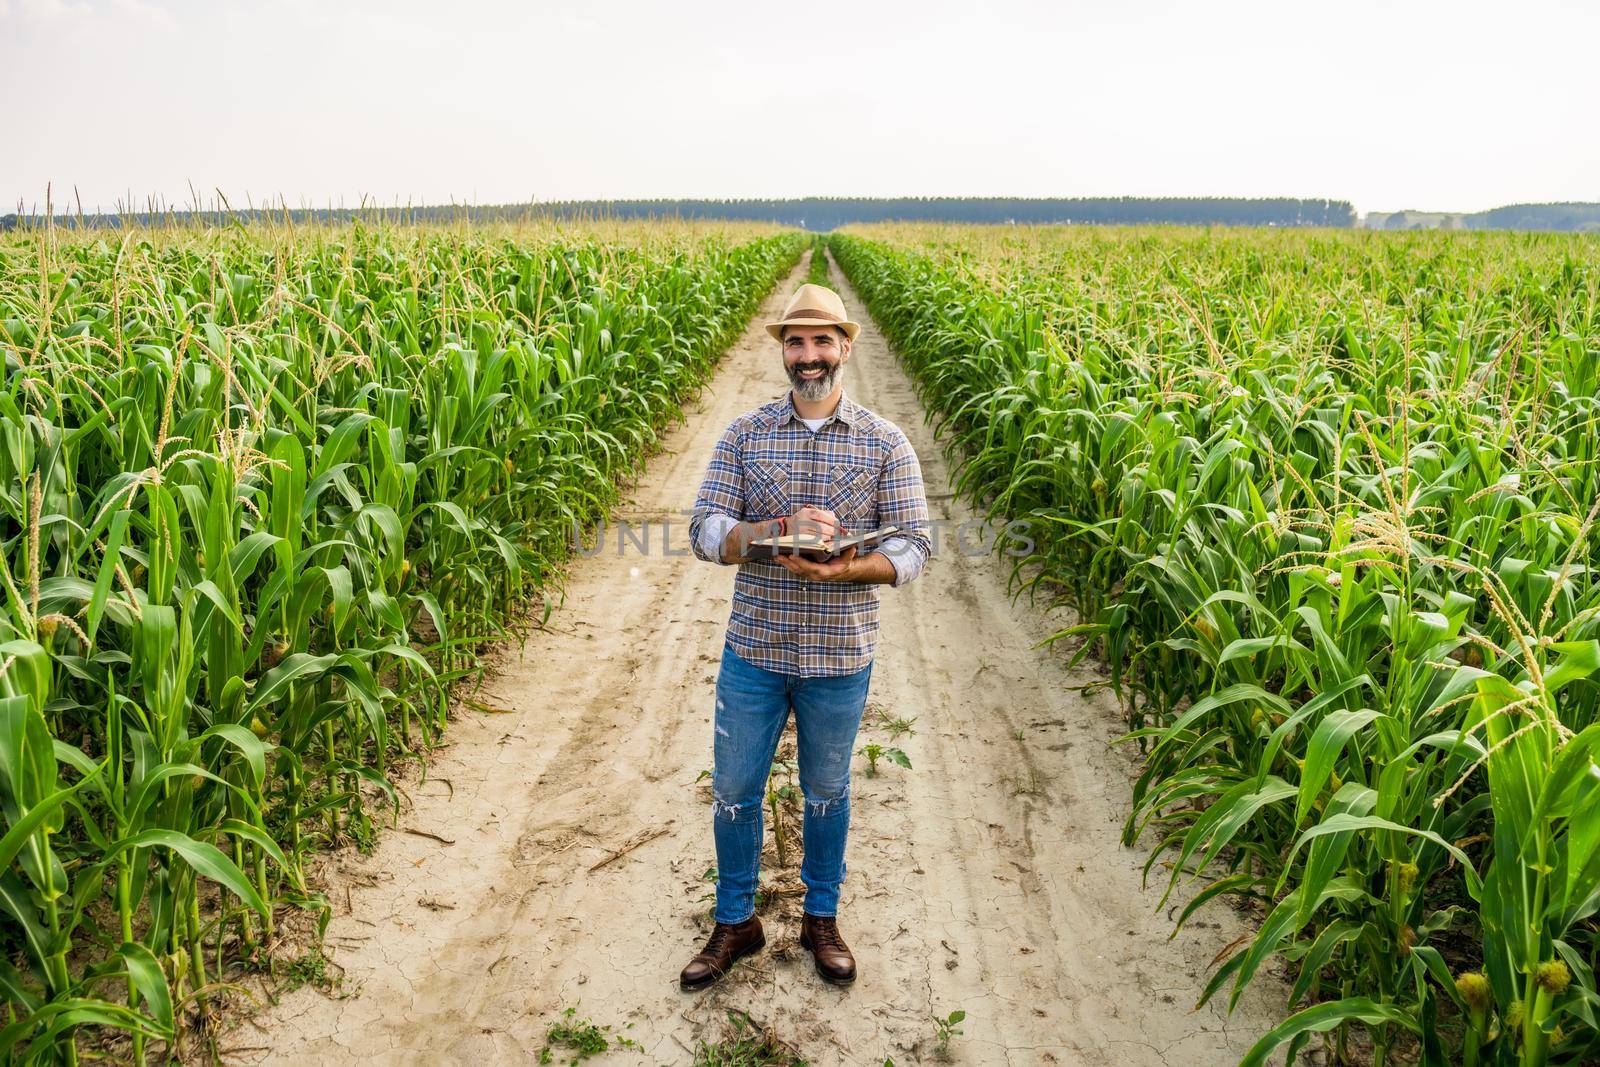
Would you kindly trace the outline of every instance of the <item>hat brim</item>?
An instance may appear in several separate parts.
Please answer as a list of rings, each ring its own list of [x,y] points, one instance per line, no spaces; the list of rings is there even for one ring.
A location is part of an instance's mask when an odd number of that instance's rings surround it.
[[[823,326],[838,327],[844,330],[848,337],[853,341],[859,333],[860,325],[851,321],[814,318],[793,318],[765,324],[766,331],[775,339],[781,340],[783,328],[789,326]]]

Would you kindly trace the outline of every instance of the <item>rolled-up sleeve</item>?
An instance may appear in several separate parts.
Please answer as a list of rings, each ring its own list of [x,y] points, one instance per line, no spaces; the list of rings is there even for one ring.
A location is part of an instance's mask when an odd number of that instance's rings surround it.
[[[708,562],[723,563],[721,547],[729,530],[741,520],[744,512],[744,476],[736,426],[730,426],[715,446],[707,471],[696,498],[689,531],[692,548],[697,557]]]
[[[909,441],[901,434],[880,475],[878,491],[878,510],[881,524],[897,526],[897,532],[883,541],[878,550],[888,557],[896,572],[892,586],[899,587],[915,579],[922,571],[932,552],[929,511],[919,461]]]

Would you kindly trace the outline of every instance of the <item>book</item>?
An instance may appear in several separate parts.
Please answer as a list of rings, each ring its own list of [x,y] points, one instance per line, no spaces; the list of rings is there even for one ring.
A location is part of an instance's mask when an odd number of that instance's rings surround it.
[[[898,528],[891,525],[870,532],[850,534],[834,538],[822,538],[815,535],[795,533],[751,541],[746,554],[751,559],[772,559],[778,555],[798,555],[819,562],[834,558],[854,546],[860,553],[875,548],[885,539],[897,532]]]

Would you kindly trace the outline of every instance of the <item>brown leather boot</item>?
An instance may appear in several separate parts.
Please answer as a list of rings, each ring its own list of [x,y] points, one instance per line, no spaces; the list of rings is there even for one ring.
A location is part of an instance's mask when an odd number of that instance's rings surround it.
[[[838,985],[849,985],[855,980],[856,974],[855,960],[850,950],[843,940],[834,917],[822,917],[804,914],[799,944],[812,952],[818,974],[828,982]]]
[[[758,918],[752,915],[747,921],[737,924],[717,923],[704,949],[692,959],[680,974],[680,987],[684,990],[697,990],[711,985],[723,976],[737,960],[759,951],[765,944],[763,931]]]

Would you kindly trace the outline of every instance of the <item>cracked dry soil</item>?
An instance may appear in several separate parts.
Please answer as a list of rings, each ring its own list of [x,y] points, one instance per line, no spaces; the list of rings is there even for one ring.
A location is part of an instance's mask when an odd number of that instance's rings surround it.
[[[1170,941],[1172,905],[1157,913],[1158,888],[1140,888],[1145,852],[1120,846],[1134,756],[1107,744],[1121,729],[1114,699],[1076,690],[1097,676],[1064,668],[1061,652],[1034,646],[1064,623],[1007,596],[1004,559],[957,553],[947,537],[919,580],[901,589],[881,588],[881,637],[861,740],[889,741],[879,717],[916,717],[915,735],[898,739],[915,769],[882,764],[873,778],[858,757],[840,928],[857,956],[860,978],[847,990],[822,983],[798,945],[798,821],[789,868],[778,871],[770,824],[763,873],[768,946],[707,992],[683,994],[675,977],[710,930],[707,870],[713,863],[709,783],[696,778],[711,762],[713,693],[735,571],[698,561],[688,552],[686,518],[715,440],[736,415],[784,393],[781,357],[758,323],[776,317],[806,266],[777,288],[653,460],[617,519],[671,518],[671,553],[617,553],[615,525],[606,551],[572,562],[564,606],[520,648],[504,648],[479,698],[503,713],[462,710],[403,814],[370,857],[349,850],[330,857],[328,950],[344,979],[336,996],[302,987],[221,1037],[227,1063],[533,1063],[566,1007],[641,1044],[591,1059],[590,1063],[687,1064],[698,1041],[723,1036],[729,1009],[747,1012],[817,1065],[934,1062],[934,1013],[967,1012],[949,1059],[967,1064],[1231,1065],[1274,1020],[1282,990],[1253,988],[1230,1018],[1218,1002],[1192,1010],[1213,956],[1247,930],[1231,910],[1213,905]],[[934,517],[958,523],[973,513],[951,495],[950,474],[911,384],[838,270],[834,280],[863,328],[845,377],[852,397],[901,426],[918,450]]]

